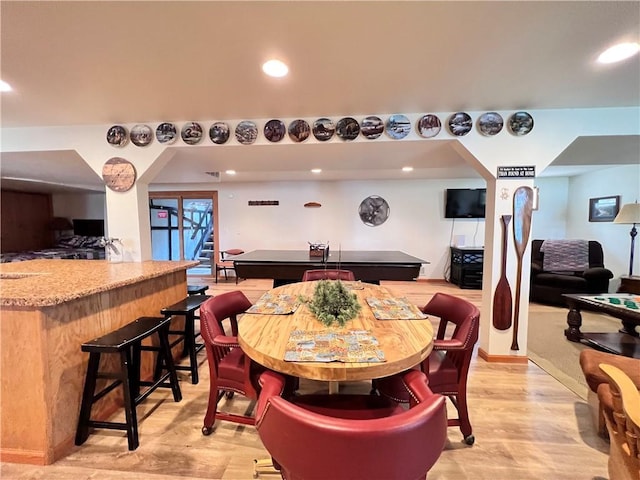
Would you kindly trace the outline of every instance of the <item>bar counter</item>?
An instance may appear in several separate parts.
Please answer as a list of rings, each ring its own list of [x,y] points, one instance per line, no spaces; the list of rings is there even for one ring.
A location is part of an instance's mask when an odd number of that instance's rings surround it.
[[[186,297],[186,270],[199,263],[192,261],[158,261],[111,263],[105,260],[50,260],[46,259],[0,264],[0,340],[1,414],[0,461],[46,465],[69,453],[73,444],[88,357],[80,348],[82,343],[112,331],[142,316],[160,316],[161,309]],[[105,419],[119,408],[119,395],[110,394],[93,407],[94,417]],[[154,361],[150,357],[144,360],[142,376],[150,376]]]

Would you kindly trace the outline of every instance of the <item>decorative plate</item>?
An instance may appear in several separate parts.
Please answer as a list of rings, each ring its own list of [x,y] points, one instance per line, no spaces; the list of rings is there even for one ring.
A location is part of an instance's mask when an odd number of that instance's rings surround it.
[[[386,129],[389,136],[394,139],[401,139],[407,136],[411,129],[411,125],[409,119],[404,115],[400,114],[391,115],[387,121]]]
[[[336,130],[336,127],[333,121],[327,118],[320,118],[314,122],[312,130],[314,135],[317,140],[322,141],[326,141],[332,138]]]
[[[486,136],[492,136],[498,134],[502,130],[504,123],[502,116],[496,112],[488,112],[481,115],[478,120],[477,123],[478,128],[481,133]]]
[[[285,124],[280,120],[276,119],[272,119],[267,122],[264,127],[264,134],[267,139],[268,140],[275,143],[280,141],[284,138],[286,130]]]
[[[379,137],[383,133],[384,129],[384,124],[380,118],[376,116],[368,116],[362,120],[361,127],[361,132],[365,138],[370,139],[375,139]]]
[[[113,146],[119,147],[123,147],[128,143],[129,139],[128,133],[125,127],[118,125],[114,125],[108,129],[106,137],[108,143]]]
[[[190,145],[195,145],[199,143],[202,139],[203,134],[203,130],[200,124],[196,122],[190,122],[185,124],[182,128],[181,133],[182,140],[186,143]]]
[[[515,113],[510,117],[509,124],[510,129],[513,134],[519,136],[527,135],[533,128],[534,124],[533,118],[529,113],[521,111]]]
[[[177,139],[177,129],[173,123],[161,123],[156,130],[156,137],[159,143],[164,144],[170,144],[174,143]]]
[[[359,123],[354,118],[350,117],[344,117],[337,122],[336,130],[338,135],[342,140],[349,141],[354,140],[359,135],[360,129]]]
[[[301,119],[297,119],[292,122],[289,126],[288,131],[290,138],[295,142],[302,142],[306,140],[309,136],[311,132],[310,126],[306,121]]]
[[[125,192],[131,189],[135,183],[136,179],[136,170],[133,164],[129,161],[123,158],[117,157],[113,157],[105,162],[102,169],[102,177],[106,186],[112,190],[118,192]]]
[[[422,137],[427,138],[431,138],[437,136],[441,129],[441,122],[439,118],[435,115],[431,114],[426,114],[419,119],[417,123],[417,131]]]
[[[209,136],[212,142],[216,144],[223,144],[227,142],[229,138],[230,134],[230,129],[228,124],[224,122],[217,122],[212,124],[209,130]]]
[[[473,123],[471,117],[467,113],[463,112],[457,112],[452,115],[449,119],[449,128],[451,133],[456,136],[463,136],[467,134],[471,131]]]
[[[257,140],[258,131],[257,127],[255,123],[251,121],[241,121],[236,127],[235,131],[235,135],[238,142],[244,145],[248,145],[253,143]]]
[[[359,206],[359,216],[363,223],[368,226],[378,226],[384,223],[389,216],[390,212],[389,206],[385,199],[375,194],[364,199]]]
[[[147,146],[152,142],[153,138],[153,131],[150,127],[146,125],[139,124],[134,126],[131,130],[130,134],[130,138],[133,144],[140,147]]]

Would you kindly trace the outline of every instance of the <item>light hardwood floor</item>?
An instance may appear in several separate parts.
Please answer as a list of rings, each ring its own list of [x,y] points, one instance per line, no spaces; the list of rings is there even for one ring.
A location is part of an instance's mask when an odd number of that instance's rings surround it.
[[[474,356],[469,380],[469,408],[476,441],[472,447],[462,444],[462,436],[457,428],[450,428],[444,452],[429,474],[429,479],[519,480],[538,479],[571,480],[607,478],[608,443],[595,434],[586,402],[566,388],[531,362],[526,365],[488,363]],[[83,446],[75,447],[71,454],[52,465],[44,467],[3,463],[0,467],[1,479],[151,479],[201,479],[248,480],[252,478],[253,459],[268,457],[254,428],[219,421],[211,437],[202,436],[201,430],[208,394],[208,369],[206,355],[203,350],[200,354],[200,384],[192,385],[186,372],[179,372],[184,400],[174,403],[169,392],[157,391],[139,407],[140,448],[132,452],[128,452],[125,432],[100,430],[92,434]],[[437,291],[448,292],[468,299],[478,305],[481,301],[481,291],[463,290],[443,282],[382,282],[421,306]],[[210,283],[209,295],[240,288],[254,303],[270,286],[270,282],[259,280],[243,280],[237,285],[231,280],[217,284],[205,279],[190,278],[189,283]],[[240,397],[235,397],[230,406],[237,411],[249,411],[254,405]],[[341,385],[341,391],[368,392],[369,382]],[[303,391],[326,391],[326,383],[302,381]],[[275,475],[260,475],[265,479],[280,478]]]

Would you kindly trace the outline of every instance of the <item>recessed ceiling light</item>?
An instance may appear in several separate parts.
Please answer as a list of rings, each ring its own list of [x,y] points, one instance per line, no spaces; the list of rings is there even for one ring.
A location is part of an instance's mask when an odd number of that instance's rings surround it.
[[[12,91],[12,88],[7,82],[0,80],[0,92],[7,92]]]
[[[622,43],[609,48],[599,55],[598,60],[599,63],[605,63],[605,64],[618,62],[626,59],[636,54],[640,51],[640,45],[636,42],[631,42],[627,43]]]
[[[402,171],[405,172],[410,172],[414,170],[414,168],[410,166],[406,166],[402,168]]]
[[[226,170],[225,173],[229,175],[235,175],[237,171],[229,169],[231,170]]]
[[[282,77],[287,75],[288,71],[288,66],[281,61],[273,59],[275,60],[270,60],[264,63],[262,67],[263,71],[268,75],[274,77]]]
[[[315,168],[311,170],[312,173],[317,174],[321,173],[323,169]]]

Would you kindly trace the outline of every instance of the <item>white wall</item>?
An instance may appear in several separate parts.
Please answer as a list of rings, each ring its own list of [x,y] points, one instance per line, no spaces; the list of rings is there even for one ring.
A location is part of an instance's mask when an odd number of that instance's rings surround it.
[[[482,246],[484,237],[484,220],[444,219],[444,192],[446,188],[478,188],[486,186],[481,179],[435,180],[320,182],[276,182],[233,184],[210,184],[204,188],[219,191],[220,248],[242,248],[246,251],[257,249],[305,249],[308,241],[329,241],[333,250],[397,249],[431,262],[423,268],[421,277],[433,279],[449,278],[448,249],[456,235],[465,235],[467,246]],[[629,233],[631,226],[588,221],[589,198],[621,195],[621,205],[640,199],[640,164],[609,168],[573,177],[539,177],[535,183],[540,189],[540,207],[533,215],[531,239],[564,238],[585,238],[601,242],[605,252],[605,265],[615,273],[610,290],[616,291],[619,276],[628,274],[630,240]],[[105,194],[53,194],[54,215],[70,218],[105,218]],[[359,220],[358,207],[361,201],[369,195],[380,195],[389,203],[391,212],[388,221],[377,227],[367,227]],[[248,200],[279,200],[280,206],[248,206]],[[635,252],[634,274],[640,272],[640,239]],[[322,208],[303,208],[308,201],[321,202]]]
[[[331,250],[399,250],[428,261],[421,276],[428,278],[443,278],[448,275],[449,246],[455,235],[466,235],[466,246],[482,246],[484,239],[484,220],[444,219],[444,193],[446,188],[477,188],[486,186],[483,179],[463,180],[430,180],[283,182],[235,184],[219,185],[220,248],[241,248],[247,251],[258,249],[307,249],[307,241],[329,241]],[[374,227],[364,225],[358,215],[358,206],[368,195],[380,195],[390,204],[390,217],[384,224]],[[279,206],[248,206],[248,200],[279,200]],[[322,203],[322,208],[304,208],[304,204],[311,201]]]
[[[57,217],[65,217],[69,219],[105,219],[106,198],[104,194],[100,193],[57,193],[52,195],[53,211],[53,215]]]
[[[610,222],[588,222],[589,198],[620,195],[620,206],[640,200],[640,165],[630,165],[605,169],[571,178],[569,184],[569,195],[567,225],[567,231],[571,233],[571,238],[586,238],[596,240],[603,244],[605,255],[605,266],[613,271],[616,281],[619,276],[628,274],[630,247],[630,235],[631,225],[623,225]],[[640,254],[637,240],[634,265],[634,271],[636,275],[640,274]],[[616,288],[618,281],[614,282]]]

